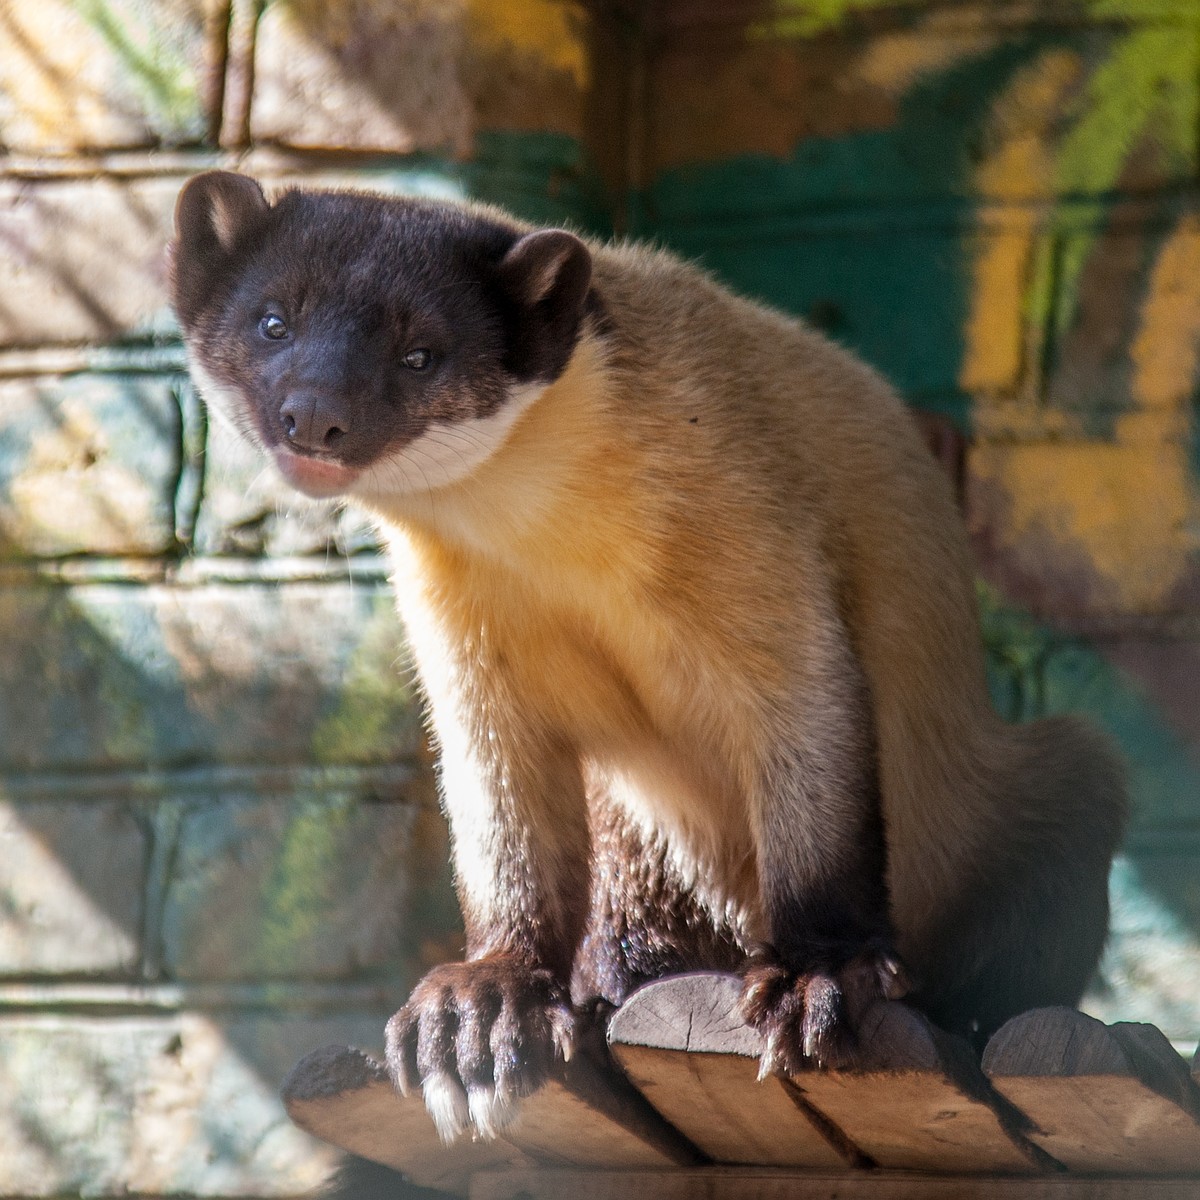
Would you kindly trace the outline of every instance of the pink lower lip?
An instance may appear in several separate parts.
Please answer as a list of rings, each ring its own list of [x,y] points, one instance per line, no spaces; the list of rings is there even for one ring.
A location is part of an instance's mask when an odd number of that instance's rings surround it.
[[[305,494],[315,498],[327,498],[341,494],[349,488],[358,474],[356,470],[332,462],[300,455],[281,447],[275,450],[274,459],[279,471],[290,485]]]

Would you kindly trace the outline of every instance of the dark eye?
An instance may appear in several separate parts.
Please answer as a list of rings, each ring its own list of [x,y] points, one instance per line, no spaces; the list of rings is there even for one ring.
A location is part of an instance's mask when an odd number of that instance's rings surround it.
[[[411,369],[419,371],[427,368],[431,361],[432,355],[428,349],[419,348],[408,351],[403,358],[404,365]]]
[[[272,340],[280,340],[288,336],[289,330],[285,321],[274,313],[263,316],[259,323],[259,331],[265,337]]]

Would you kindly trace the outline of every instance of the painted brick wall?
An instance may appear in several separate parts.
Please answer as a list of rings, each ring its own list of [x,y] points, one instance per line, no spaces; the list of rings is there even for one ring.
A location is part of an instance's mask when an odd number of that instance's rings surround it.
[[[384,1022],[425,967],[461,951],[444,824],[438,811],[402,638],[370,533],[359,521],[285,492],[231,434],[209,423],[190,383],[164,292],[163,255],[176,193],[188,174],[215,164],[242,165],[277,185],[295,181],[486,196],[547,221],[594,221],[599,193],[581,158],[589,70],[584,14],[571,4],[417,0],[336,4],[241,0],[0,0],[0,999],[0,1195],[276,1196],[302,1193],[326,1176],[332,1156],[290,1126],[276,1097],[279,1081],[302,1054],[332,1040],[379,1047]]]
[[[888,372],[916,406],[953,421],[968,441],[961,489],[980,564],[980,596],[998,705],[1013,718],[1083,708],[1116,733],[1130,757],[1138,811],[1128,852],[1114,874],[1118,932],[1091,1006],[1105,1016],[1155,1020],[1186,1046],[1200,1033],[1200,522],[1196,406],[1200,351],[1199,8],[1189,1],[690,0],[594,5],[564,0],[0,0],[0,1195],[296,1195],[324,1176],[329,1156],[287,1125],[274,1093],[299,1055],[329,1040],[378,1046],[383,1022],[423,966],[455,953],[458,935],[442,824],[383,567],[361,522],[283,492],[196,401],[164,298],[162,251],[178,186],[194,170],[238,163],[271,183],[326,182],[489,198],[537,220],[653,236],[704,262],[737,287],[808,316]]]

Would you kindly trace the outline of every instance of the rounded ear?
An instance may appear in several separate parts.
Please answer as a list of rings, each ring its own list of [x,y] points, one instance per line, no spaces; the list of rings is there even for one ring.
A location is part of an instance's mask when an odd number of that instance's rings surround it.
[[[241,234],[259,220],[269,210],[269,204],[259,184],[249,177],[226,171],[209,171],[193,177],[179,194],[175,209],[175,237],[168,251],[176,308],[185,319],[190,300],[199,300],[204,292],[209,273],[230,251]]]
[[[175,209],[175,229],[177,242],[196,249],[203,247],[215,252],[228,252],[241,231],[264,213],[269,206],[261,187],[256,181],[246,176],[226,171],[208,171],[193,177],[180,192]]]
[[[499,277],[508,310],[510,338],[508,370],[522,381],[552,381],[563,371],[577,343],[585,310],[591,277],[591,253],[579,238],[563,230],[541,230],[521,236],[505,255],[499,266]]]

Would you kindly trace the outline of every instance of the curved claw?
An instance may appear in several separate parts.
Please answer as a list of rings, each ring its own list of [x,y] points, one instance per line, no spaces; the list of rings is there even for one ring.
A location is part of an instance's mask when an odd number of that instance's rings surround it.
[[[857,1050],[856,1027],[869,1007],[880,1000],[900,998],[910,987],[900,960],[888,949],[871,945],[838,968],[794,972],[769,954],[756,955],[746,966],[740,1007],[745,1020],[763,1034],[764,1047],[760,1060],[759,1079],[771,1074],[794,1074],[809,1067],[838,1068],[853,1065]]]
[[[498,956],[434,968],[416,987],[407,1004],[389,1021],[386,1032],[387,1062],[395,1086],[406,1096],[420,1087],[440,1136],[447,1142],[472,1129],[484,1137],[495,1137],[513,1120],[520,1100],[542,1085],[556,1062],[569,1059],[574,1043],[576,1021],[565,987],[547,971],[508,957]]]

